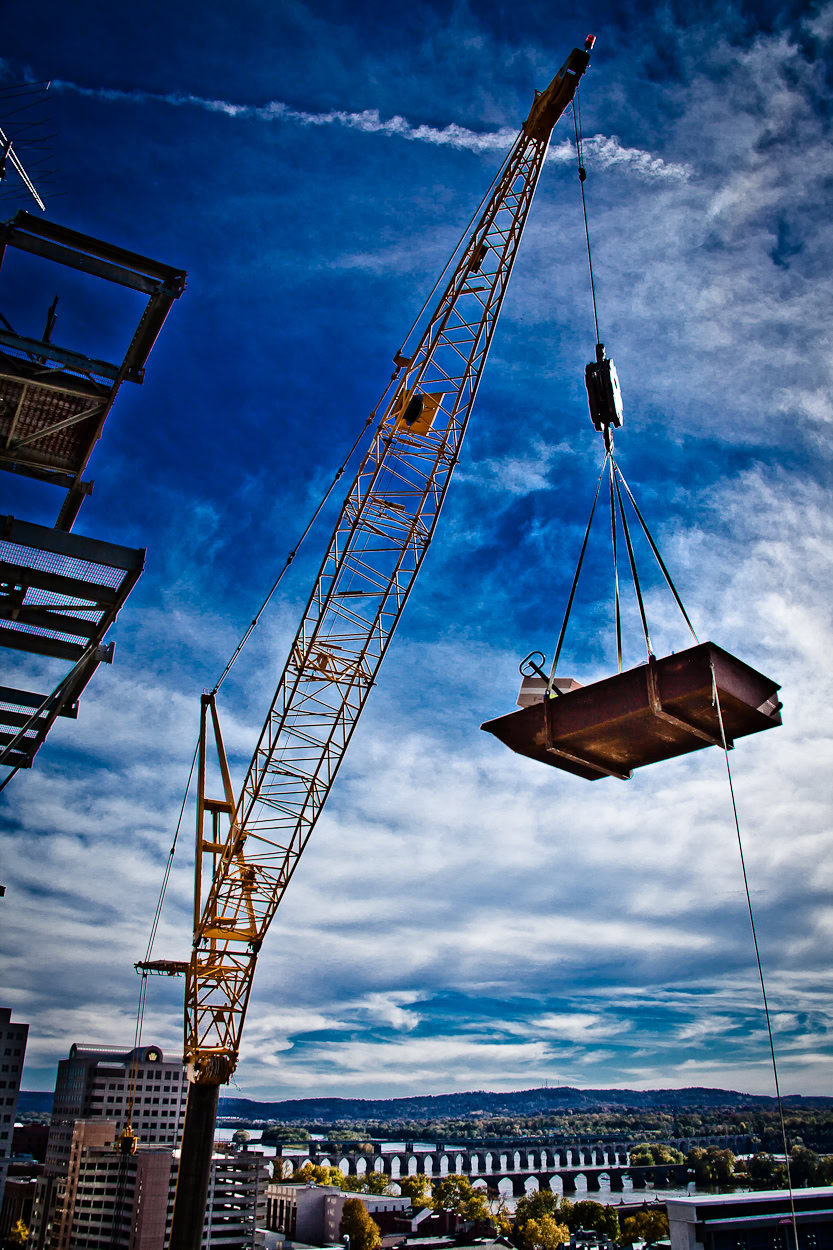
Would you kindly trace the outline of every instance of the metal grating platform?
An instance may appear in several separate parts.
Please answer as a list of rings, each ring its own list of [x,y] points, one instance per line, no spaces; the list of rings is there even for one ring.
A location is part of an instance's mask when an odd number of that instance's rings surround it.
[[[8,246],[136,291],[149,297],[124,359],[115,363],[94,359],[53,343],[49,326],[40,340],[18,335],[4,318],[0,327],[0,469],[54,484],[68,491],[56,525],[69,531],[91,484],[80,481],[122,381],[143,382],[145,363],[174,300],[183,293],[185,272],[21,211],[13,220],[0,226],[0,264]]]
[[[779,685],[713,643],[707,642],[583,687],[579,686],[553,699],[543,699],[516,712],[484,723],[481,727],[516,752],[592,781],[608,775],[627,780],[634,769],[723,742],[713,692],[713,675],[718,690],[727,742],[780,725]]]
[[[112,660],[112,647],[103,646],[103,638],[142,572],[145,554],[143,549],[133,549],[21,521],[0,516],[0,646],[67,661],[73,666],[55,691],[45,695],[0,686],[0,760],[6,764],[28,767],[57,715],[76,716],[77,699],[99,662]]]

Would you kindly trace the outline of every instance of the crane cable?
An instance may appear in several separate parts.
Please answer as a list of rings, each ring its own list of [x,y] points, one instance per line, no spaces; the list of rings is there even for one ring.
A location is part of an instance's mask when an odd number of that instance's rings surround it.
[[[150,961],[161,917],[162,909],[170,877],[179,834],[196,764],[199,742],[194,750],[187,782],[181,805],[173,839],[169,852],[145,954],[145,963]],[[141,981],[134,1034],[133,1057],[130,1074],[127,1114],[127,1124],[132,1123],[138,1073],[138,1051],[141,1041],[149,972],[144,967],[141,972]]]
[[[514,150],[514,144],[505,157],[489,188],[475,209],[452,255],[418,313],[402,343],[402,348],[395,358],[395,367],[387,385],[366,419],[364,424],[294,546],[287,555],[283,565],[261,604],[240,639],[211,691],[211,695],[216,695],[252,634],[270,601],[338,482],[344,474],[351,460],[401,371],[406,365],[402,354],[429,301],[447,272],[494,186],[502,176]],[[198,749],[198,742],[195,747],[188,779],[152,925],[144,962],[150,961],[169,879],[179,831],[192,780]],[[147,971],[143,969],[135,1035],[134,1050],[140,1043],[146,993]],[[133,1095],[131,1091],[130,1107],[132,1112]]]
[[[600,338],[595,287],[584,184],[587,176],[583,155],[583,137],[581,123],[580,90],[577,86],[572,106],[576,143],[576,148],[583,213],[593,309],[596,343],[600,343]]]
[[[712,681],[712,702],[717,712],[726,767],[745,893],[765,1016],[784,1155],[787,1184],[789,1195],[792,1225],[795,1241],[795,1250],[799,1250],[797,1222],[784,1115],[767,993],[755,922],[732,776],[729,760],[728,747],[714,665],[710,662]]]
[[[345,472],[352,458],[401,370],[402,366],[397,364],[388,383],[351,446],[295,544],[286,557],[284,563],[257,611],[244,632],[211,691],[211,695],[216,695],[252,634],[282,579],[291,565],[335,487]],[[199,748],[199,738],[194,747],[189,773],[171,846],[165,868],[143,962],[148,963],[151,958],[169,882],[180,829],[192,782]],[[134,1034],[134,1053],[140,1048],[147,992],[148,969],[142,968]],[[135,1054],[131,1069],[128,1105],[128,1123],[132,1120],[137,1078],[138,1059]]]
[[[614,485],[623,527],[648,655],[652,657],[652,649],[637,571],[619,484],[623,486],[668,585],[695,641],[699,640],[679,595],[630,489],[613,457],[612,450],[607,449],[557,645],[549,681],[548,693],[554,693],[553,682],[587,544],[605,465],[609,466],[610,484],[610,503],[615,585],[615,616],[619,673],[622,671],[621,624],[618,574],[616,516],[614,504]],[[729,786],[746,899],[766,1023],[783,1147],[795,1250],[800,1250],[783,1106],[765,980],[758,942],[728,751],[728,747],[713,661],[711,665],[713,704],[717,710]],[[573,100],[573,111],[577,157],[593,308],[596,343],[600,339],[593,267],[584,184],[587,176],[584,161],[579,88]]]
[[[622,487],[633,508],[636,517],[672,595],[695,642],[699,644],[699,639],[665,562],[621,470],[612,453],[606,451],[599,477],[593,502],[556,646],[548,687],[548,695],[556,694],[554,679],[574,601],[579,578],[582,568],[603,476],[608,468],[609,480],[611,529],[614,564],[614,607],[616,630],[618,669],[622,672],[622,641],[619,578],[618,574],[617,503],[627,548],[631,571],[649,657],[653,654],[635,556],[621,492]]]

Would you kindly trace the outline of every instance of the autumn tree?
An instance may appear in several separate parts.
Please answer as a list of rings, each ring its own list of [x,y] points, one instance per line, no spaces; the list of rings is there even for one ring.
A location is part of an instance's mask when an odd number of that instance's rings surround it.
[[[409,1198],[414,1209],[419,1210],[431,1205],[432,1189],[428,1178],[421,1174],[402,1176],[398,1182],[401,1194]]]
[[[640,1211],[625,1218],[622,1223],[620,1239],[622,1243],[631,1243],[641,1239],[649,1244],[669,1237],[669,1227],[667,1215],[660,1211]]]
[[[29,1230],[23,1220],[19,1219],[10,1230],[7,1244],[13,1247],[24,1247],[28,1244],[29,1238]]]
[[[490,1214],[486,1198],[480,1190],[473,1187],[471,1182],[467,1177],[460,1175],[448,1175],[440,1180],[434,1190],[431,1201],[432,1209],[452,1212],[467,1220],[488,1219]]]
[[[635,1166],[654,1166],[680,1164],[686,1160],[682,1152],[675,1148],[659,1143],[641,1143],[629,1152],[630,1163]]]
[[[522,1238],[525,1250],[556,1250],[559,1246],[569,1243],[571,1234],[566,1224],[560,1223],[552,1215],[544,1214],[538,1219],[529,1219],[524,1223]]]
[[[343,1188],[349,1187],[344,1183],[348,1180],[338,1167],[324,1165],[318,1165],[308,1162],[294,1171],[291,1178],[294,1181],[324,1185],[333,1185]],[[357,1178],[348,1178],[352,1180]]]
[[[516,1205],[516,1222],[520,1228],[528,1221],[532,1219],[538,1220],[545,1215],[554,1216],[558,1207],[559,1197],[549,1188],[534,1190],[520,1197]]]
[[[375,1250],[381,1243],[381,1233],[379,1227],[369,1214],[360,1199],[347,1199],[344,1204],[339,1230],[340,1238],[349,1237],[349,1250]]]

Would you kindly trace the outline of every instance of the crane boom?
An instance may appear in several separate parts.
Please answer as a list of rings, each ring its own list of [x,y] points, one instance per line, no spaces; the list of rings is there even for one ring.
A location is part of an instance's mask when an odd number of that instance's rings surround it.
[[[238,798],[233,794],[213,695],[203,696],[198,801],[194,947],[186,976],[186,1057],[190,1083],[170,1250],[194,1250],[199,1244],[210,1160],[209,1123],[216,1112],[217,1089],[234,1072],[258,951],[321,812],[433,535],[460,450],[553,127],[571,100],[589,60],[588,51],[574,50],[546,92],[537,94],[529,116],[502,167],[480,216],[462,245],[456,265],[411,355],[395,357],[397,368],[369,448],[346,497]],[[224,795],[212,800],[204,796],[209,713],[220,764]],[[201,902],[204,857],[209,890]],[[214,826],[207,836],[203,826],[210,815]],[[208,1159],[196,1166],[199,1149]]]

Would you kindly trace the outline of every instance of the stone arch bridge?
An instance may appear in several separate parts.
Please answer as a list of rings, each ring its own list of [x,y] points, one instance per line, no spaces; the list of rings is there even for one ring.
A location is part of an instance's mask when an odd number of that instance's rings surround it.
[[[606,1189],[622,1191],[628,1180],[634,1189],[685,1184],[689,1178],[685,1164],[640,1166],[630,1164],[630,1153],[636,1143],[628,1141],[556,1143],[519,1140],[424,1144],[405,1143],[401,1146],[374,1140],[361,1148],[345,1149],[343,1144],[325,1141],[312,1142],[301,1146],[278,1146],[278,1153],[292,1162],[293,1167],[301,1167],[306,1162],[337,1167],[348,1176],[375,1172],[385,1175],[395,1182],[408,1175],[422,1175],[435,1180],[454,1173],[494,1188],[511,1184],[513,1195],[522,1196],[535,1182],[539,1188],[554,1188],[570,1195],[585,1189],[590,1193]],[[715,1146],[740,1152],[749,1147],[747,1137],[712,1137],[663,1142],[685,1153],[695,1145]]]

